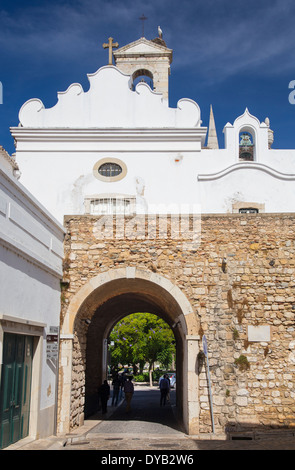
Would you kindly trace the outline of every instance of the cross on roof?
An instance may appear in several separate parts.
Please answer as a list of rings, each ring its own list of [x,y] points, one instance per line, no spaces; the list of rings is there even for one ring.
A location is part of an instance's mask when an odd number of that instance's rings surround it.
[[[107,43],[103,43],[103,47],[104,49],[107,48],[109,49],[109,65],[111,65],[113,64],[113,60],[112,56],[113,48],[118,48],[119,46],[118,42],[113,43],[113,38],[111,37],[110,36],[108,40],[109,42]]]
[[[148,19],[147,16],[146,18],[144,14],[139,18],[142,22],[142,37],[144,37],[144,21]]]

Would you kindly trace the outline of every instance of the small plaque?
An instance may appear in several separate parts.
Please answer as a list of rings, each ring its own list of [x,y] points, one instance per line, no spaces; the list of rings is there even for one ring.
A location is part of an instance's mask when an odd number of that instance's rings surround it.
[[[248,341],[251,342],[270,342],[270,326],[268,325],[264,325],[256,326],[248,325]]]

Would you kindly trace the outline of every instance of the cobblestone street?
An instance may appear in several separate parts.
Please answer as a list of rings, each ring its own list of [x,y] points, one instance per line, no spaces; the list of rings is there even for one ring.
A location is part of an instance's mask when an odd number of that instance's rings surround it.
[[[175,416],[175,391],[171,390],[171,401],[164,407],[160,407],[160,393],[158,387],[135,386],[135,392],[132,401],[131,411],[127,413],[125,407],[126,403],[122,400],[118,407],[109,406],[107,414],[102,420],[101,412],[85,421],[84,426],[63,437],[52,437],[47,439],[28,442],[24,441],[11,446],[6,450],[32,450],[85,451],[98,451],[97,458],[105,456],[107,451],[120,452],[120,455],[136,455],[138,459],[143,455],[157,455],[157,452],[167,455],[196,455],[195,451],[208,450],[295,450],[295,431],[286,431],[274,430],[267,434],[250,433],[237,436],[232,439],[226,439],[225,436],[210,435],[206,438],[199,439],[198,436],[188,436],[182,430]],[[202,457],[198,454],[197,460]]]

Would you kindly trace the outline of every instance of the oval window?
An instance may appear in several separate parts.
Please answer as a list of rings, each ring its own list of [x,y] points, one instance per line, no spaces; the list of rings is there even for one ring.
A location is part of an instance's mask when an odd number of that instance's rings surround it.
[[[116,158],[107,158],[99,160],[94,166],[93,169],[93,175],[97,178],[103,181],[108,182],[112,182],[117,181],[125,177],[127,173],[127,168],[124,162]]]
[[[98,169],[99,174],[105,177],[115,177],[121,174],[122,172],[122,168],[119,164],[112,162],[106,162],[108,163],[103,163]]]

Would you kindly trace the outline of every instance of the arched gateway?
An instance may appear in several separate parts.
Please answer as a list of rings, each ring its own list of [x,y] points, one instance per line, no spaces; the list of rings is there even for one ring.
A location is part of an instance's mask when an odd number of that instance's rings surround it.
[[[106,345],[108,336],[113,327],[120,319],[129,314],[142,311],[156,314],[165,320],[172,328],[176,339],[177,361],[177,406],[187,433],[198,433],[198,391],[196,362],[199,348],[199,336],[189,334],[194,317],[192,306],[180,289],[168,279],[148,270],[136,267],[125,268],[111,269],[94,277],[78,290],[70,302],[61,326],[59,401],[58,431],[62,433],[67,432],[73,427],[83,423],[85,413],[91,413],[97,384],[106,377]]]

